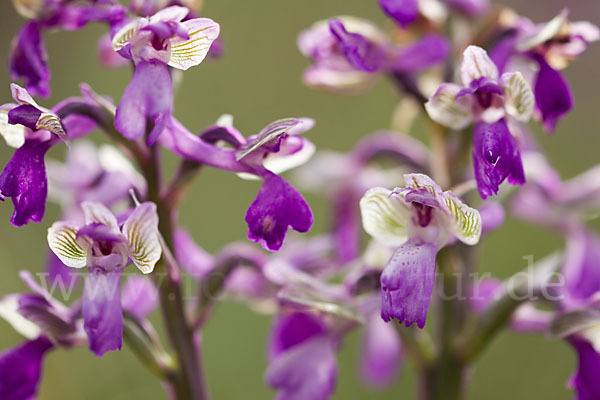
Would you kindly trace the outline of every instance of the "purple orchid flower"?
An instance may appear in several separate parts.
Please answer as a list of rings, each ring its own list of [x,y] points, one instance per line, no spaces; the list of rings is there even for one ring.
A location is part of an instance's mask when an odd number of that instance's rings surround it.
[[[582,21],[576,22],[568,22],[568,10],[563,10],[560,14],[545,24],[536,24],[525,18],[518,19],[510,34],[496,45],[492,52],[492,57],[500,69],[504,71],[512,71],[518,66],[528,65],[531,70],[531,80],[534,90],[536,105],[536,110],[542,120],[544,128],[550,133],[554,130],[559,119],[563,118],[573,108],[573,99],[568,83],[560,71],[568,66],[570,62],[584,53],[589,44],[600,39],[600,29],[591,23]]]
[[[400,47],[392,43],[389,38],[374,25],[368,21],[353,17],[342,16],[326,21],[319,21],[298,36],[298,46],[301,52],[313,61],[313,65],[304,72],[304,82],[309,86],[336,92],[355,93],[371,86],[379,75],[386,73],[408,75],[430,67],[445,60],[450,49],[444,38],[431,34],[425,36],[418,41],[405,47]]]
[[[126,89],[116,111],[115,126],[126,138],[133,140],[148,134],[147,141],[149,145],[153,144],[162,132],[167,124],[172,112],[172,85],[168,67],[186,70],[201,63],[207,54],[212,43],[219,35],[219,25],[209,18],[197,18],[181,22],[189,14],[189,8],[172,6],[159,11],[151,17],[135,19],[115,33],[112,40],[113,49],[126,58],[132,59],[136,67],[132,80]]]
[[[50,92],[49,84],[50,74],[47,65],[47,56],[42,35],[44,30],[51,29],[74,30],[80,29],[90,22],[106,22],[110,24],[116,23],[125,17],[126,9],[119,5],[88,0],[75,4],[69,1],[41,0],[43,1],[13,1],[18,12],[23,16],[32,20],[24,25],[12,44],[9,56],[9,69],[13,79],[23,79],[26,88],[34,95],[45,97],[49,96]]]
[[[336,343],[330,335],[326,326],[316,315],[300,312],[295,312],[290,314],[280,316],[274,323],[269,342],[269,366],[265,374],[266,381],[273,387],[279,390],[278,399],[285,400],[295,400],[306,399],[325,400],[332,394],[337,376],[337,367],[335,357]]]
[[[306,161],[314,151],[314,145],[298,135],[311,128],[315,122],[306,118],[292,118],[276,121],[270,124],[257,134],[246,139],[231,126],[214,127],[203,133],[201,137],[192,134],[176,120],[172,118],[160,140],[162,145],[184,158],[221,169],[236,172],[245,178],[262,178],[264,182],[259,194],[248,210],[246,218],[249,227],[248,238],[260,243],[269,250],[278,251],[284,241],[288,226],[302,232],[309,230],[312,225],[313,218],[310,209],[300,194],[287,182],[275,174],[296,166]],[[210,142],[224,141],[234,146],[234,150],[215,146]]]
[[[2,129],[8,142],[19,147],[0,175],[0,201],[10,197],[15,207],[11,220],[14,225],[19,227],[31,221],[40,223],[44,214],[48,188],[44,158],[47,151],[53,146],[63,141],[68,144],[69,138],[75,138],[84,135],[94,128],[95,124],[90,124],[88,119],[72,116],[61,120],[54,111],[43,108],[36,103],[26,90],[12,83],[11,88],[16,104],[9,104],[2,106],[0,125],[9,129]],[[58,104],[54,109],[58,110],[72,99],[68,99]],[[68,129],[70,136],[66,136]]]
[[[78,312],[77,304],[69,308],[56,300],[44,289],[37,284],[29,273],[22,271],[21,277],[34,293],[5,295],[0,301],[0,316],[8,322],[19,333],[27,339],[21,344],[0,354],[0,398],[10,400],[17,400],[35,398],[41,376],[43,359],[48,352],[58,347],[63,347],[67,348],[83,344],[85,337],[75,318]]]
[[[82,268],[87,266],[89,271],[85,281],[82,303],[82,310],[85,330],[89,338],[90,348],[97,356],[101,356],[107,351],[120,349],[122,344],[122,328],[123,320],[119,287],[123,270],[130,260],[144,273],[150,273],[161,256],[161,249],[158,236],[158,218],[156,212],[156,206],[152,203],[143,203],[134,210],[120,228],[115,216],[103,204],[85,201],[82,205],[86,225],[80,227],[70,222],[55,222],[48,231],[48,242],[51,249],[64,264],[73,268]]]
[[[360,201],[363,227],[374,238],[387,246],[396,248],[381,276],[381,291],[382,297],[381,316],[387,323],[392,317],[408,326],[416,322],[420,329],[424,327],[434,282],[436,253],[444,246],[456,238],[469,245],[474,245],[479,241],[482,224],[479,212],[467,206],[449,191],[443,192],[439,186],[427,176],[422,174],[408,174],[404,176],[406,187],[391,191],[381,187],[370,189]]]
[[[461,76],[464,87],[451,83],[442,84],[425,105],[429,116],[436,122],[456,130],[463,129],[475,122],[473,155],[475,174],[480,194],[484,198],[497,194],[500,184],[507,178],[511,184],[522,185],[525,181],[519,148],[516,140],[510,132],[508,116],[522,122],[527,122],[533,113],[534,95],[521,72],[506,73],[499,77],[498,69],[483,49],[470,45],[464,52],[461,68]]]

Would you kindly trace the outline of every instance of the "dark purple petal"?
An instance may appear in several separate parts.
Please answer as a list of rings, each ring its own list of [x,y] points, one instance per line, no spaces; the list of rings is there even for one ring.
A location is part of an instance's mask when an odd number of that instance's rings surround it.
[[[115,24],[123,20],[127,13],[127,9],[120,5],[112,5],[107,2],[99,1],[89,5],[61,5],[51,17],[42,21],[44,27],[51,28],[57,28],[71,31],[80,29],[90,22],[105,22],[111,25]]]
[[[332,19],[329,23],[330,31],[338,41],[341,50],[347,60],[354,68],[367,72],[374,72],[382,68],[385,61],[385,56],[379,46],[369,40],[361,34],[348,32],[341,21],[337,19]]]
[[[23,79],[25,87],[32,95],[46,97],[50,94],[49,83],[50,77],[50,73],[47,67],[47,56],[42,37],[40,26],[35,20],[24,25],[18,35],[12,43],[9,56],[9,68],[12,79]]]
[[[350,188],[343,191],[339,191],[334,195],[333,202],[333,238],[338,259],[342,264],[356,259],[360,253],[360,244],[362,231],[362,227],[360,217],[360,211],[358,204],[360,199],[356,194],[354,189]]]
[[[568,382],[568,386],[575,390],[575,395],[574,400],[597,400],[600,396],[600,381],[598,378],[598,371],[600,371],[600,355],[589,342],[575,338],[568,340],[577,352],[578,360],[577,370]]]
[[[165,127],[173,109],[172,90],[171,78],[166,64],[157,60],[151,60],[137,62],[134,74],[122,97],[121,101],[116,111],[115,122],[115,128],[127,138],[133,140],[142,137],[148,132],[147,141],[149,145],[154,143]]]
[[[144,319],[154,311],[158,304],[158,292],[152,281],[147,276],[135,275],[127,279],[122,291],[121,300],[122,308],[140,320]]]
[[[264,182],[256,198],[247,211],[245,218],[249,228],[248,239],[262,243],[265,248],[272,251],[278,251],[283,243],[289,226],[299,232],[306,232],[311,228],[313,221],[312,212],[301,194],[282,178],[269,172],[264,178]]]
[[[82,312],[84,323],[84,328],[88,336],[90,349],[96,356],[101,356],[107,351],[120,350],[122,346],[123,322],[120,294],[120,283],[122,270],[106,272],[101,268],[91,267],[85,281],[82,302]]]
[[[321,320],[312,314],[299,312],[289,314],[280,316],[274,321],[269,341],[269,359],[272,360],[291,348],[300,344],[316,336],[325,334],[327,330],[325,326]]]
[[[490,8],[490,4],[489,0],[444,0],[446,4],[454,8],[459,12],[471,17],[482,15]]]
[[[337,376],[337,367],[335,357],[335,349],[331,339],[324,334],[305,341],[283,353],[271,362],[265,374],[265,378],[268,384],[279,391],[277,396],[277,400],[326,400],[333,393]]]
[[[37,391],[39,381],[41,377],[43,357],[48,350],[52,348],[51,342],[43,336],[37,339],[25,342],[19,346],[4,352],[0,356],[0,398],[4,400],[26,400],[35,398]]]
[[[77,329],[70,316],[64,310],[60,310],[43,297],[37,294],[25,294],[18,297],[18,311],[23,317],[37,325],[46,337],[65,345],[73,343],[67,339],[75,333]]]
[[[498,69],[500,74],[502,74],[511,57],[513,56],[518,37],[515,32],[511,32],[511,34],[505,38],[498,41],[489,53],[489,56],[496,65]]]
[[[378,0],[379,4],[385,14],[396,21],[401,27],[405,28],[409,24],[417,20],[419,14],[418,7],[418,0]]]
[[[26,140],[22,147],[16,150],[13,156],[0,175],[0,200],[11,196],[14,206],[14,211],[10,222],[19,228],[30,221],[41,222],[45,211],[47,192],[47,182],[44,156],[53,143],[52,139],[42,142],[38,140]]]
[[[411,72],[426,69],[445,60],[449,56],[450,47],[448,41],[444,37],[434,34],[427,34],[417,41],[399,50],[394,59],[391,69],[395,72]]]
[[[8,113],[8,122],[14,125],[19,124],[24,126],[32,130],[37,130],[37,124],[42,111],[35,107],[31,105],[27,104],[23,104],[11,109]]]
[[[90,239],[95,242],[119,243],[125,241],[124,237],[118,232],[117,232],[111,227],[104,224],[95,222],[95,223],[88,224],[80,228],[77,232],[77,238],[81,237],[85,237]]]
[[[381,276],[381,292],[382,296],[381,317],[388,323],[393,317],[409,326],[416,322],[419,328],[424,328],[434,283],[435,273],[435,260],[438,249],[435,245],[428,243],[417,243],[413,241],[408,241],[396,250],[386,266]]]
[[[361,374],[364,380],[371,386],[376,388],[380,388],[392,383],[399,371],[403,360],[403,355],[402,344],[394,326],[383,322],[379,316],[375,316],[368,321],[364,335],[363,342],[361,365]]]
[[[189,34],[183,25],[177,22],[171,21],[160,21],[146,26],[141,30],[146,30],[153,33],[153,37],[151,41],[152,46],[157,50],[164,50],[168,44],[167,40],[175,36],[185,39],[189,39]]]
[[[492,124],[488,124],[483,122],[479,122],[474,129],[473,139],[474,143],[473,158],[475,173],[479,192],[482,198],[498,194],[499,186],[507,177],[510,184],[521,185],[525,183],[525,178],[519,149],[515,139],[509,131],[504,118]]]
[[[534,91],[537,109],[541,112],[543,123],[546,130],[550,132],[554,130],[558,121],[562,117],[573,108],[573,98],[568,84],[566,80],[559,71],[554,70],[541,56],[534,57],[538,63],[540,68],[537,75],[534,86]]]
[[[233,127],[226,126],[212,125],[206,129],[199,135],[201,139],[208,143],[215,144],[221,141],[230,144],[234,149],[238,149],[245,143],[245,139],[243,136],[238,130]]]
[[[588,301],[594,295],[600,291],[600,268],[598,268],[598,260],[600,260],[600,239],[593,233],[589,231],[581,229],[577,229],[568,234],[567,248],[563,270],[565,281],[566,296],[565,302],[573,306],[577,306]]]

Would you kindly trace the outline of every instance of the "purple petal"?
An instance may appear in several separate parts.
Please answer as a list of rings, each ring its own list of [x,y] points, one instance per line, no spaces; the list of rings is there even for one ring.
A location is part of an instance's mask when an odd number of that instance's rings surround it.
[[[208,143],[214,144],[221,141],[230,144],[234,149],[238,149],[245,143],[245,139],[241,133],[234,127],[226,126],[212,125],[206,129],[199,135],[201,139]]]
[[[267,250],[276,251],[280,249],[286,236],[288,226],[299,232],[306,232],[311,228],[313,221],[312,213],[308,205],[300,193],[281,177],[270,173],[264,177],[264,182],[256,198],[247,211],[245,219],[248,225],[248,238],[256,242],[260,242]]]
[[[546,130],[550,132],[554,130],[558,121],[562,117],[573,108],[573,99],[569,85],[561,73],[553,69],[540,55],[535,58],[538,63],[540,68],[535,81],[534,87],[534,91],[536,102],[536,106],[541,113],[544,126]]]
[[[479,122],[474,129],[473,139],[474,143],[473,158],[475,173],[479,192],[482,198],[498,194],[499,186],[507,177],[510,183],[517,185],[521,185],[525,183],[525,178],[519,149],[515,139],[509,131],[504,118],[492,124],[488,124],[483,122]]]
[[[24,25],[12,44],[9,56],[9,68],[12,79],[23,79],[25,85],[27,89],[32,95],[46,97],[50,95],[49,83],[50,77],[50,73],[47,67],[47,56],[42,37],[40,26],[35,20]]]
[[[438,250],[435,245],[428,243],[418,244],[413,241],[409,241],[396,250],[381,275],[381,290],[382,296],[381,317],[388,323],[391,318],[395,318],[409,326],[416,322],[419,328],[424,328],[434,283],[435,273],[435,258]]]
[[[276,399],[281,400],[326,400],[333,393],[337,376],[337,369],[334,346],[331,339],[326,336],[317,336],[283,353],[271,362],[265,374],[265,378],[268,384],[279,391]]]
[[[379,46],[375,44],[362,35],[357,33],[351,33],[347,31],[342,22],[338,19],[334,19],[329,22],[330,31],[338,41],[342,52],[349,63],[356,69],[367,72],[374,72],[382,68],[385,58],[383,53]]]
[[[44,156],[53,143],[52,139],[42,142],[38,140],[26,140],[23,146],[16,150],[13,156],[0,175],[0,199],[4,200],[7,197],[11,197],[14,205],[14,211],[10,222],[19,228],[30,221],[41,222],[45,211],[47,192],[47,182]]]
[[[454,8],[461,13],[472,17],[479,16],[487,12],[490,7],[490,3],[489,0],[444,0],[446,4]]]
[[[398,374],[403,360],[403,355],[402,344],[394,326],[383,322],[379,316],[375,316],[368,321],[363,340],[361,367],[361,374],[364,380],[371,386],[376,388],[380,388],[390,384]]]
[[[387,15],[398,23],[401,27],[406,28],[407,25],[417,20],[419,14],[418,7],[418,0],[379,0],[379,5]]]
[[[82,312],[84,323],[84,328],[88,336],[90,349],[97,356],[101,356],[107,351],[120,350],[122,346],[123,322],[120,294],[120,283],[122,270],[107,272],[100,268],[91,267],[85,281],[82,302]]]
[[[50,341],[43,337],[34,340],[25,342],[19,346],[4,352],[0,355],[0,398],[4,400],[19,400],[32,399],[36,397],[39,381],[41,377],[43,357],[47,351],[53,347]]]
[[[300,312],[297,312],[286,315],[280,316],[274,321],[269,341],[269,359],[272,360],[291,348],[300,344],[316,336],[326,334],[326,328],[322,321],[312,314]]]
[[[598,378],[598,372],[600,369],[600,356],[589,342],[580,339],[572,338],[570,342],[577,353],[578,359],[578,363],[577,370],[568,382],[568,386],[575,390],[575,395],[574,400],[594,400],[600,398],[600,381]]]
[[[501,40],[497,42],[490,52],[489,55],[492,60],[496,65],[499,71],[499,73],[503,73],[510,59],[513,55],[515,51],[515,47],[518,39],[518,35],[512,34],[506,38]]]
[[[42,113],[42,111],[35,107],[31,105],[27,104],[23,104],[11,109],[8,113],[8,122],[13,125],[19,124],[24,126],[34,131],[38,129],[37,126],[38,120]]]
[[[450,49],[449,43],[444,37],[434,34],[428,34],[419,40],[401,49],[395,57],[393,64],[391,68],[396,72],[409,72],[422,70],[444,61],[448,56]]]
[[[360,211],[358,204],[360,199],[356,196],[355,191],[351,188],[335,194],[333,201],[333,238],[338,258],[341,263],[345,263],[356,259],[360,253],[360,244],[362,231],[362,227],[360,217]]]
[[[568,234],[567,247],[563,272],[566,284],[565,287],[567,294],[565,302],[570,303],[574,306],[587,302],[591,297],[600,291],[600,268],[598,268],[598,260],[600,260],[600,239],[594,233],[582,229],[578,229]]]
[[[156,60],[141,61],[137,64],[131,81],[125,90],[120,103],[116,110],[115,123],[115,128],[127,138],[133,140],[142,137],[148,132],[147,141],[149,145],[153,144],[162,132],[165,127],[173,109],[172,90],[171,78],[166,64]]]
[[[158,294],[157,289],[148,277],[139,275],[134,275],[127,279],[122,290],[121,299],[122,308],[138,319],[142,320],[152,313],[156,308],[158,304]]]

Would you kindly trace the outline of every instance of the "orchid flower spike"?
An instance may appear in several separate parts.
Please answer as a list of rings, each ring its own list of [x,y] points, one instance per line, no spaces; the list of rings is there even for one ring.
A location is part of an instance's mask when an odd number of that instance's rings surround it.
[[[366,192],[360,202],[363,226],[366,232],[383,244],[396,248],[381,276],[381,291],[382,296],[381,315],[385,321],[395,318],[409,326],[416,322],[420,329],[424,327],[434,282],[436,253],[443,247],[457,239],[468,245],[475,245],[479,240],[482,228],[481,216],[477,210],[469,207],[449,191],[444,192],[432,179],[423,174],[404,174],[405,187],[391,190],[380,187],[373,188]]]
[[[56,222],[48,229],[48,242],[51,249],[62,262],[69,267],[76,268],[88,267],[89,272],[85,281],[82,305],[84,327],[90,342],[90,349],[100,356],[106,351],[121,349],[123,322],[119,287],[123,270],[130,260],[145,274],[151,273],[161,254],[158,229],[158,218],[155,205],[149,202],[143,203],[134,210],[120,227],[115,216],[102,204],[94,202],[83,202],[82,207],[85,218],[85,225],[81,227],[69,222]]]

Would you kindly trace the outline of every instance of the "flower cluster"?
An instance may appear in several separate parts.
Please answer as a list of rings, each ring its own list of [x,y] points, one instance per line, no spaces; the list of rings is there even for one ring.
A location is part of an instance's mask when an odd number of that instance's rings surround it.
[[[202,16],[198,2],[191,0],[131,0],[126,7],[115,0],[13,0],[16,10],[28,20],[11,45],[8,67],[15,82],[10,86],[13,102],[0,106],[0,134],[15,151],[0,173],[0,200],[11,199],[15,209],[9,222],[18,228],[31,222],[47,226],[48,263],[41,283],[27,270],[20,274],[30,293],[2,295],[0,313],[26,341],[0,354],[0,399],[35,399],[47,352],[86,345],[97,357],[126,345],[176,399],[208,399],[198,337],[219,301],[236,301],[274,317],[266,344],[268,365],[263,380],[277,392],[276,399],[327,399],[334,393],[339,372],[336,356],[349,332],[362,330],[360,374],[366,384],[377,389],[395,382],[406,356],[411,357],[423,382],[423,399],[461,399],[472,362],[501,329],[548,334],[568,342],[578,355],[578,368],[569,383],[579,400],[599,399],[600,333],[600,239],[589,223],[600,211],[600,166],[564,181],[537,145],[529,123],[550,132],[573,106],[573,95],[561,70],[584,53],[588,45],[600,38],[600,30],[589,22],[569,22],[566,9],[546,24],[537,24],[507,8],[493,9],[487,0],[378,0],[378,8],[392,21],[386,29],[359,17],[339,16],[320,21],[298,34],[297,48],[311,61],[302,76],[306,86],[339,94],[360,93],[385,76],[402,95],[393,127],[364,136],[347,154],[319,151],[305,135],[316,123],[307,117],[281,118],[246,136],[234,127],[233,116],[225,114],[212,125],[192,131],[174,116],[174,83],[185,71],[222,54],[219,23]],[[179,207],[201,168],[215,168],[262,184],[245,215],[248,241],[229,242],[213,255],[204,249],[179,219]],[[79,94],[46,109],[33,99],[50,95],[50,74],[42,36],[54,30],[80,30],[93,21],[107,26],[98,46],[99,61],[106,67],[130,66],[134,72],[117,103],[82,83]],[[538,263],[531,280],[466,279],[480,271],[475,246],[503,224],[508,214],[559,233],[566,245]],[[287,232],[308,232],[314,223],[311,208],[296,187],[327,198],[330,229],[308,237]],[[160,154],[165,149],[179,161],[176,172],[166,181]],[[160,306],[168,345],[164,344],[148,317]],[[44,217],[48,198],[60,206],[60,220],[50,224]],[[66,160],[45,159],[50,148],[64,143]],[[111,143],[98,146],[83,138],[100,130]],[[54,289],[60,286],[78,299],[58,298]],[[189,299],[182,291],[191,286],[196,294]],[[547,277],[560,272],[563,283]],[[294,169],[289,182],[280,174]],[[433,319],[438,332],[425,329]]]

